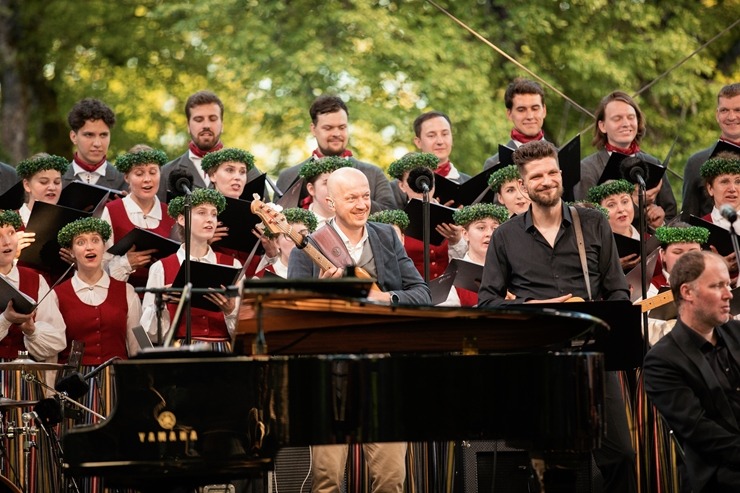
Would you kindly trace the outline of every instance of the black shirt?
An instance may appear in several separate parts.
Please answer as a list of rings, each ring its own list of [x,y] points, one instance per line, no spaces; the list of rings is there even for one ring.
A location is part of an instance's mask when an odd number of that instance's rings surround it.
[[[715,327],[715,334],[717,338],[717,344],[714,345],[699,334],[692,330],[689,331],[689,336],[692,341],[699,349],[709,364],[723,392],[727,398],[737,421],[740,423],[740,367],[732,356],[722,335],[719,329]]]
[[[511,218],[496,229],[488,249],[479,294],[479,306],[492,306],[503,304],[507,289],[517,297],[516,302],[547,299],[562,296],[569,293],[584,299],[588,296],[569,207],[563,206],[563,218],[553,248],[533,224],[531,208],[523,214]],[[607,219],[599,210],[578,208],[584,239],[592,295],[595,300],[629,300],[629,288],[620,264],[612,232]]]

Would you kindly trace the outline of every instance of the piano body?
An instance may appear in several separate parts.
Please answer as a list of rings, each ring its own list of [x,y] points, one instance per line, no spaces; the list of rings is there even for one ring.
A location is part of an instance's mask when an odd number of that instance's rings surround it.
[[[63,436],[65,474],[107,477],[108,484],[138,488],[143,491],[166,491],[174,485],[194,486],[259,475],[268,470],[279,447],[338,443],[480,439],[512,439],[545,453],[588,452],[598,445],[603,434],[604,358],[600,352],[555,352],[552,346],[607,327],[601,320],[579,313],[522,309],[498,310],[378,307],[351,301],[301,298],[264,303],[262,322],[268,349],[281,348],[277,355],[239,356],[182,351],[154,353],[113,365],[118,398],[114,411],[103,423],[73,428]],[[240,321],[238,346],[250,348],[257,324],[251,318]],[[287,320],[303,319],[303,325],[286,325]],[[351,327],[358,327],[357,337],[352,340]]]

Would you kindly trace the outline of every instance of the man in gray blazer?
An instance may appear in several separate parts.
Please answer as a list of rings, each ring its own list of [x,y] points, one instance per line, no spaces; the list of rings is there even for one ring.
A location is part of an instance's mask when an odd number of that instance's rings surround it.
[[[310,129],[317,142],[317,148],[313,151],[312,156],[300,163],[280,172],[277,182],[277,187],[285,194],[299,179],[299,172],[302,165],[312,159],[327,156],[337,156],[345,158],[352,163],[353,167],[361,171],[368,178],[371,194],[372,212],[395,208],[395,201],[388,181],[382,169],[375,165],[357,160],[347,148],[349,138],[348,119],[349,113],[346,104],[338,96],[322,95],[313,102],[309,110],[311,121]],[[300,201],[309,196],[304,184],[300,194]]]
[[[111,131],[116,121],[115,114],[106,104],[99,100],[90,98],[85,98],[75,104],[68,114],[68,123],[70,127],[70,138],[76,149],[71,165],[62,177],[63,188],[73,181],[80,181],[97,185],[116,190],[123,190],[128,188],[123,175],[106,159],[111,137]]]
[[[386,304],[431,305],[431,292],[405,251],[401,241],[391,225],[367,222],[371,207],[369,183],[365,175],[356,168],[345,167],[335,171],[329,176],[327,204],[335,211],[335,218],[322,228],[332,228],[341,241],[354,264],[365,269],[370,275],[376,278],[379,289],[372,289],[368,296],[370,300]],[[405,465],[406,443],[364,443],[363,447],[370,471],[370,477],[373,491],[392,492],[402,492],[405,479]],[[312,446],[313,493],[339,492],[344,476],[348,446],[344,445]],[[340,278],[345,270],[337,267],[322,272],[304,250],[296,248],[291,253],[288,270],[288,278]],[[337,246],[328,254],[328,258],[333,258],[332,252],[341,248]]]
[[[159,189],[157,194],[160,200],[166,202],[170,175],[176,170],[190,175],[193,179],[193,187],[198,188],[205,188],[210,186],[210,180],[201,167],[202,158],[207,154],[224,148],[221,138],[223,127],[224,105],[217,95],[209,91],[199,91],[188,97],[185,106],[185,114],[188,124],[188,131],[191,137],[188,151],[171,161],[161,168]],[[253,180],[263,173],[256,167],[252,167],[247,174],[247,182]]]
[[[730,306],[732,285],[726,262],[717,254],[705,250],[685,253],[673,266],[670,282],[679,317],[672,331],[659,340],[646,355],[643,367],[645,387],[649,398],[668,423],[683,446],[688,477],[694,493],[713,492],[736,492],[740,483],[740,402],[737,390],[740,386],[740,323],[731,319]]]

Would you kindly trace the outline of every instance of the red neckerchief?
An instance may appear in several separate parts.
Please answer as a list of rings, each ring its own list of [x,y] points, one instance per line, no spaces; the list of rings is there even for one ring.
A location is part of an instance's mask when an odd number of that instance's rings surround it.
[[[542,129],[537,135],[531,137],[523,134],[514,127],[511,132],[511,139],[520,142],[524,144],[534,141],[542,140],[544,137],[544,133]]]
[[[345,158],[352,157],[353,155],[351,151],[347,149],[346,149],[337,157]],[[312,156],[314,156],[318,158],[322,158],[325,157],[321,151],[317,148],[312,152]]]
[[[74,157],[74,163],[81,167],[86,171],[90,173],[94,172],[106,163],[107,157],[104,156],[102,160],[97,163],[93,164],[89,164],[82,161],[77,152],[75,152]]]
[[[224,147],[223,143],[220,141],[214,146],[208,150],[203,150],[197,147],[192,140],[189,143],[189,149],[196,157],[202,158],[206,155],[212,152],[218,151]]]
[[[451,170],[451,163],[448,159],[445,163],[439,164],[435,171],[437,174],[443,177],[447,177],[449,174]]]
[[[311,195],[307,195],[300,203],[300,207],[304,209],[309,209],[310,204],[313,202],[312,197]]]
[[[640,150],[639,144],[633,140],[629,147],[625,148],[614,146],[607,142],[605,145],[605,149],[610,152],[616,152],[630,156],[637,154]]]
[[[722,138],[719,139],[719,140],[724,142],[729,143],[735,146],[740,147],[740,141],[733,141],[728,139]]]

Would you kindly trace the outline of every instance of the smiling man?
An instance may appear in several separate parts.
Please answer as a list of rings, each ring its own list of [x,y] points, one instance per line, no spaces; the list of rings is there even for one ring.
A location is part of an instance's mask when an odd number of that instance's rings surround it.
[[[201,160],[208,154],[224,148],[221,138],[224,127],[224,104],[217,95],[209,91],[199,91],[188,97],[185,106],[185,113],[190,137],[189,148],[187,152],[162,167],[158,194],[159,200],[167,201],[167,189],[170,175],[176,170],[188,173],[193,176],[193,187],[203,188],[208,187],[211,182],[209,176],[201,167]],[[247,182],[255,179],[262,174],[257,167],[252,167],[247,174]]]
[[[478,300],[480,307],[498,306],[508,303],[545,302],[560,302],[576,296],[586,299],[605,300],[629,300],[628,284],[622,272],[612,232],[606,217],[596,209],[569,208],[562,202],[563,186],[555,146],[546,141],[535,141],[523,145],[514,152],[513,158],[521,177],[520,183],[532,202],[529,210],[508,220],[495,230],[487,252]],[[604,492],[627,493],[636,491],[636,476],[635,455],[628,430],[624,404],[616,372],[607,372],[605,385],[606,397],[605,411],[606,433],[600,449],[593,450],[594,459],[604,478]],[[587,287],[577,244],[573,211],[578,213],[584,241],[587,270],[591,292]],[[516,299],[507,302],[507,292],[512,293]]]
[[[287,192],[298,180],[301,167],[310,160],[330,156],[336,156],[347,160],[355,168],[361,171],[367,178],[370,187],[372,212],[395,208],[395,203],[389,183],[382,169],[375,165],[357,160],[353,157],[353,153],[347,148],[349,141],[349,111],[343,100],[337,96],[327,95],[321,95],[313,102],[309,110],[309,114],[311,119],[310,130],[316,141],[317,146],[310,157],[298,164],[281,171],[277,181],[277,187],[283,192]],[[303,201],[302,205],[307,208],[311,199],[306,199],[308,193],[304,182],[300,196]]]
[[[511,139],[505,146],[515,149],[526,143],[533,141],[545,140],[543,127],[547,112],[544,90],[537,82],[522,78],[517,78],[508,85],[504,97],[507,118],[512,122]],[[488,169],[499,163],[498,153],[484,161],[484,169]]]
[[[118,190],[127,188],[123,175],[111,164],[106,160],[111,137],[111,130],[116,121],[114,112],[101,101],[89,97],[76,103],[68,114],[68,123],[70,127],[70,138],[76,149],[72,165],[62,177],[63,187],[74,181],[80,181]]]
[[[684,177],[682,206],[683,212],[699,216],[703,216],[712,210],[712,198],[708,196],[705,184],[700,175],[699,169],[713,154],[716,144],[714,142],[711,146],[695,153],[688,160],[684,170]],[[718,94],[715,117],[720,129],[719,140],[740,147],[740,83],[736,82],[722,87]]]

